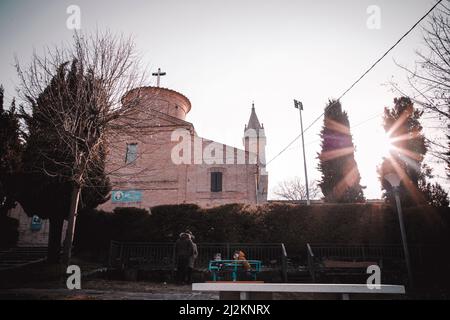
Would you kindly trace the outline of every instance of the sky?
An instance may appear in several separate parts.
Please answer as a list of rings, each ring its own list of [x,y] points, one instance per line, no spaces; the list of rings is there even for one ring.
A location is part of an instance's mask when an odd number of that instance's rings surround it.
[[[77,1],[53,0],[0,0],[0,82],[4,85],[7,100],[13,98],[18,81],[14,66],[14,55],[25,65],[35,49],[38,53],[46,46],[58,45],[71,40],[73,31],[67,27],[68,7],[75,5],[80,8],[80,26],[83,33],[107,28],[111,31],[133,36],[144,63],[153,72],[160,68],[168,74],[161,81],[161,86],[176,90],[189,98],[193,106],[186,119],[193,123],[200,136],[241,148],[244,126],[248,121],[253,100],[260,121],[264,124],[267,140],[266,158],[269,162],[269,197],[274,198],[274,191],[279,182],[296,177],[304,178],[300,140],[271,162],[275,156],[300,133],[299,116],[292,99],[303,101],[303,121],[305,128],[322,113],[328,99],[337,98],[375,61],[433,6],[435,0],[318,0],[314,1],[274,0],[190,0],[186,1],[116,0]],[[421,28],[416,28],[371,72],[341,100],[343,107],[348,113],[356,150],[355,154],[367,198],[378,198],[382,195],[376,169],[387,149],[381,116],[384,107],[393,105],[395,94],[388,82],[392,81],[405,86],[406,74],[396,63],[411,67],[417,59],[416,50],[423,50],[423,36]],[[324,121],[320,120],[304,134],[309,180],[321,179],[317,168],[317,154],[320,150],[319,131]],[[443,166],[430,157],[426,162],[433,168],[437,180],[448,189],[448,181],[440,177],[444,176]],[[434,129],[436,120],[426,116],[425,133],[430,137],[440,137],[444,133]]]

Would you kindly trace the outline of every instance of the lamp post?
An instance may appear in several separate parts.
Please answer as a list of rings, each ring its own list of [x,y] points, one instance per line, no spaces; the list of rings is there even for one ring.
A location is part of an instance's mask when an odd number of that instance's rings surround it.
[[[395,173],[389,173],[384,178],[389,182],[393,189],[395,198],[398,216],[400,227],[401,234],[404,253],[408,276],[409,284],[412,288],[413,284],[412,271],[411,266],[406,234],[403,218],[402,210],[399,193],[399,189],[401,180],[399,176]]]
[[[306,159],[305,155],[305,151],[304,138],[303,131],[302,114],[303,106],[302,102],[295,100],[294,101],[294,105],[299,111],[300,118],[301,132],[302,143],[303,155],[304,164],[305,180],[306,191],[307,199],[307,205],[309,206],[310,204],[309,189],[307,171]]]

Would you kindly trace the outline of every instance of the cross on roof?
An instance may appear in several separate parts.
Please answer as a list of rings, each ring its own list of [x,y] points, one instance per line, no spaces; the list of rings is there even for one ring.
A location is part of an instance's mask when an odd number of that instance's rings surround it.
[[[166,72],[161,72],[161,70],[162,69],[158,68],[158,72],[154,73],[152,73],[152,76],[156,76],[157,78],[157,87],[161,86],[160,85],[160,78],[161,76],[165,76],[166,74]]]

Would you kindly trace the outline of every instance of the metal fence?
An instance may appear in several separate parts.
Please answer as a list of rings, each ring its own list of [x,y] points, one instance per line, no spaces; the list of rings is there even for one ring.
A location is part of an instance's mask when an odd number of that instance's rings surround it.
[[[112,267],[118,267],[122,268],[139,265],[152,265],[156,267],[163,266],[170,266],[173,264],[174,256],[174,243],[131,243],[112,241],[111,240],[109,258],[109,265]]]
[[[286,263],[287,255],[283,244],[279,243],[268,243],[264,244],[258,243],[247,244],[241,243],[198,243],[197,246],[199,254],[195,264],[196,268],[201,269],[207,269],[209,261],[212,260],[217,253],[221,254],[222,259],[232,259],[233,253],[237,250],[243,250],[248,260],[261,260],[263,269],[283,269]],[[159,268],[174,268],[175,260],[175,243],[149,243],[123,242],[111,241],[109,259],[109,266],[123,268],[144,265],[148,267]]]
[[[308,269],[314,282],[315,272],[322,268],[321,263],[324,259],[335,260],[358,261],[374,261],[384,266],[384,273],[400,273],[404,271],[404,253],[403,248],[400,244],[382,245],[352,244],[353,245],[331,244],[307,244]],[[425,265],[430,257],[440,250],[438,246],[409,245],[410,258],[415,267],[421,267]]]
[[[314,253],[315,257],[328,258],[337,258],[361,260],[368,259],[399,260],[404,260],[404,252],[401,244],[388,244],[378,245],[356,244],[349,245],[313,243],[308,245]],[[412,260],[417,264],[421,264],[425,262],[426,258],[426,252],[431,250],[433,253],[438,246],[428,246],[413,244],[409,246],[409,252]]]
[[[319,257],[334,258],[359,259],[371,259],[386,258],[403,259],[403,250],[401,245],[371,245],[357,244],[353,245],[319,244],[309,244],[315,255]]]

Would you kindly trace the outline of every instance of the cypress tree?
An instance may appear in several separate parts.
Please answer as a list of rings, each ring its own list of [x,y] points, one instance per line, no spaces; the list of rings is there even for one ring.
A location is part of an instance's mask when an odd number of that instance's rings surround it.
[[[7,216],[8,211],[16,206],[18,188],[20,185],[17,178],[21,170],[21,164],[22,146],[20,138],[20,132],[19,119],[16,111],[14,99],[9,110],[5,110],[3,105],[4,99],[4,89],[0,85],[0,247],[7,248],[16,244],[18,237],[18,221]]]
[[[15,103],[14,99],[9,110],[5,110],[3,105],[4,101],[4,90],[2,86],[0,86],[0,216],[4,216],[11,209],[15,207],[18,188],[17,176],[20,174],[21,168],[22,146],[20,138],[20,132],[19,117],[16,111]]]
[[[422,126],[420,120],[424,112],[416,109],[410,98],[406,97],[394,98],[394,107],[384,109],[384,128],[392,142],[393,147],[390,152],[389,156],[384,158],[382,163],[378,170],[379,176],[383,191],[383,196],[387,202],[393,203],[393,191],[391,185],[383,178],[387,174],[393,172],[397,173],[401,178],[401,184],[399,188],[399,193],[403,205],[408,206],[424,203],[436,206],[448,206],[448,195],[438,183],[433,184],[427,183],[427,178],[432,178],[432,170],[423,161],[428,149]]]
[[[362,202],[365,200],[363,192],[363,188],[360,184],[361,177],[354,156],[355,149],[350,131],[350,127],[347,113],[343,111],[340,101],[330,100],[325,110],[324,123],[320,134],[322,150],[318,155],[319,163],[318,168],[322,174],[321,180],[319,183],[326,202],[351,203]]]

